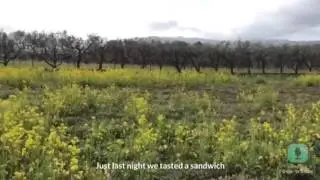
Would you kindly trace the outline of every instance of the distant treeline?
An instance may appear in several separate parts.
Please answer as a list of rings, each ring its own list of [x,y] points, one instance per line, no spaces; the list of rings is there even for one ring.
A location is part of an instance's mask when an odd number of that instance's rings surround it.
[[[65,31],[55,33],[37,32],[38,31],[30,32],[18,31],[10,33],[0,31],[0,63],[6,66],[12,61],[16,59],[23,60],[43,61],[53,68],[57,68],[63,63],[74,63],[77,68],[81,67],[82,63],[96,63],[98,71],[106,68],[106,64],[118,64],[123,68],[127,65],[133,64],[141,66],[141,68],[156,66],[161,70],[163,66],[173,66],[179,73],[188,67],[194,68],[197,72],[201,72],[201,68],[206,67],[214,68],[217,72],[221,68],[229,68],[231,73],[234,73],[236,68],[245,68],[249,74],[252,73],[252,69],[261,69],[261,73],[266,73],[266,68],[279,69],[279,73],[284,73],[284,68],[290,68],[294,73],[298,74],[300,69],[307,69],[311,72],[316,67],[320,67],[320,45],[290,45],[286,44],[276,45],[266,45],[261,43],[246,41],[222,41],[216,44],[206,44],[199,42],[192,44],[187,43],[183,41],[163,42],[146,38],[121,39],[115,40],[108,40],[98,35],[88,35],[88,39],[83,39],[69,34]]]

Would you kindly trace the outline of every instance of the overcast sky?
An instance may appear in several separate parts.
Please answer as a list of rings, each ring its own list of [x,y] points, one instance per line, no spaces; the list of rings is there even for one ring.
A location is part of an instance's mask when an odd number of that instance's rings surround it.
[[[284,38],[294,40],[309,40],[320,39],[320,0],[1,0],[0,23],[0,27],[7,31],[20,29],[28,31],[34,30],[59,31],[64,29],[73,34],[84,37],[88,34],[95,33],[108,38],[122,38],[148,36],[177,36],[211,38],[213,39],[246,38],[264,39],[275,38]]]

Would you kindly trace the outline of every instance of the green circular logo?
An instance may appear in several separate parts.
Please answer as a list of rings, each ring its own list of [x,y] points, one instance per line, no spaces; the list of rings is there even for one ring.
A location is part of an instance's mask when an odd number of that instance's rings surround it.
[[[294,164],[303,164],[308,162],[309,160],[309,151],[307,145],[303,144],[290,144],[288,148],[288,162]]]

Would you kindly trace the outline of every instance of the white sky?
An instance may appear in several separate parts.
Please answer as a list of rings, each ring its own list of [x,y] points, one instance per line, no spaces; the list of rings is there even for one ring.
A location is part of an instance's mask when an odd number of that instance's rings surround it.
[[[206,34],[220,34],[223,36],[235,36],[239,29],[252,23],[259,14],[272,12],[277,10],[281,7],[291,3],[296,0],[89,0],[1,0],[0,25],[5,30],[19,29],[28,31],[37,30],[55,31],[66,30],[71,33],[80,36],[85,36],[90,33],[96,33],[102,36],[110,38],[121,38],[141,36],[174,36],[197,37],[202,37]],[[202,31],[200,32],[184,31],[176,29],[165,31],[151,31],[150,24],[154,22],[166,22],[172,20],[177,21],[179,26],[196,28]]]

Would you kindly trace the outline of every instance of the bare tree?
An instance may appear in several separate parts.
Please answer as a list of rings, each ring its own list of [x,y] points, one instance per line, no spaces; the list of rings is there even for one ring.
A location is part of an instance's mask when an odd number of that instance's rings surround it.
[[[22,52],[25,46],[24,42],[25,34],[23,31],[17,31],[12,33],[8,35],[8,34],[2,31],[0,31],[0,63],[6,66],[8,65],[10,61],[16,59]]]
[[[254,43],[247,41],[221,41],[215,45],[199,42],[192,44],[183,41],[163,42],[149,38],[120,39],[108,41],[97,35],[89,35],[87,40],[74,36],[70,35],[65,31],[54,33],[47,33],[34,31],[29,33],[22,31],[18,31],[9,34],[0,30],[0,62],[6,67],[11,60],[19,58],[22,60],[31,58],[33,66],[36,59],[42,60],[54,69],[61,65],[64,62],[73,61],[78,69],[82,62],[96,62],[99,64],[98,69],[102,71],[103,63],[108,61],[113,63],[115,68],[118,63],[123,69],[126,64],[135,64],[145,68],[149,65],[151,71],[153,65],[159,66],[160,71],[166,65],[173,66],[179,73],[188,67],[193,68],[198,72],[204,67],[213,67],[217,72],[220,67],[229,68],[231,73],[235,74],[235,68],[246,68],[248,74],[252,74],[252,69],[257,68],[262,68],[262,73],[267,74],[266,69],[270,67],[275,68],[280,68],[280,73],[284,73],[284,68],[287,67],[293,69],[294,73],[298,74],[301,68],[306,68],[311,72],[316,67],[320,66],[319,44],[306,45],[298,44],[267,45],[262,43]]]
[[[103,71],[103,64],[106,60],[107,53],[108,47],[108,42],[106,38],[103,38],[97,35],[90,35],[89,34],[87,42],[88,40],[91,44],[88,49],[88,53],[92,55],[92,56],[96,56],[98,59],[98,71]]]
[[[159,67],[160,72],[161,71],[163,67],[164,64],[167,63],[168,59],[169,59],[170,53],[168,49],[168,44],[164,44],[160,42],[157,42],[155,49],[156,49],[156,61]]]
[[[63,60],[70,59],[72,56],[68,50],[68,47],[64,44],[66,36],[66,32],[62,32],[46,34],[42,34],[39,40],[40,42],[41,52],[41,56],[44,60],[46,64],[47,64],[55,70],[56,69],[63,63]]]
[[[139,54],[138,45],[138,41],[137,41],[133,39],[126,39],[122,42],[124,43],[125,52],[127,63],[134,64],[138,62],[139,60]]]
[[[257,68],[261,68],[262,69],[262,73],[265,74],[266,72],[267,60],[268,54],[271,50],[270,48],[268,49],[262,44],[260,42],[252,45],[252,54],[253,58],[256,62],[257,64]]]
[[[32,62],[32,66],[34,66],[34,60],[39,60],[39,55],[41,52],[41,38],[45,36],[45,34],[44,33],[40,33],[36,31],[32,31],[34,32],[28,33],[26,34],[25,45],[26,43],[25,48],[26,54],[28,54],[28,58],[30,58]]]
[[[312,71],[312,67],[314,62],[313,58],[314,60],[315,55],[310,46],[308,45],[304,46],[302,46],[301,49],[300,54],[301,52],[301,58],[302,64],[306,66],[308,69],[310,73]]]
[[[173,59],[174,59],[173,64],[179,74],[180,73],[182,72],[182,67],[185,67],[187,63],[186,53],[188,52],[188,44],[186,42],[182,41],[175,41],[173,42],[172,43]]]
[[[189,60],[190,61],[192,66],[194,67],[197,72],[200,72],[200,64],[203,60],[205,56],[205,49],[202,43],[201,42],[197,42],[191,46],[189,46],[187,51],[185,55],[187,56],[185,58]]]
[[[231,44],[231,42],[229,41],[222,41],[221,44],[220,49],[219,49],[221,57],[225,62],[226,66],[230,68],[230,73],[233,74],[235,73],[234,70],[236,66],[236,61],[235,59],[236,55],[236,51],[235,44]]]
[[[150,44],[148,42],[141,40],[138,45],[139,57],[140,55],[141,61],[141,68],[144,69],[146,67],[148,63],[150,63],[151,50]]]
[[[88,53],[90,47],[92,46],[93,42],[88,36],[88,39],[86,40],[81,39],[83,38],[78,38],[74,36],[70,36],[66,35],[64,39],[63,37],[61,40],[64,46],[71,49],[74,53],[73,54],[76,58],[75,65],[76,63],[76,68],[78,68],[79,69],[84,56]]]

